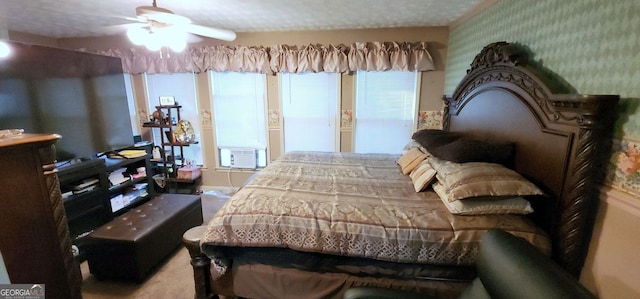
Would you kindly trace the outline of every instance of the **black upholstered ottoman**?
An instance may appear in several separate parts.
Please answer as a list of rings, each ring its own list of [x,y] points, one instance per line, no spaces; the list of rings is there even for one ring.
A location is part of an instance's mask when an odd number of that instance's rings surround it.
[[[85,251],[90,271],[97,279],[132,279],[138,282],[142,282],[150,272],[157,265],[180,245],[183,233],[192,227],[201,225],[203,221],[201,201],[200,196],[196,195],[174,194],[161,194],[146,203],[123,214],[97,229],[86,237]]]

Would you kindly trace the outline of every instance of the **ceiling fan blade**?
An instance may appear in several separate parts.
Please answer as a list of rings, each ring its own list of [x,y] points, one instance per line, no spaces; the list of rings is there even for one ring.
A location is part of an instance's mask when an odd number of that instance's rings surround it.
[[[174,14],[172,11],[163,8],[146,6],[136,7],[136,16],[143,17],[156,22],[167,24],[187,24],[192,22],[189,18],[179,15]]]
[[[194,24],[185,24],[184,27],[186,31],[195,34],[212,38],[228,41],[233,41],[236,37],[236,33],[230,30],[216,28],[210,27]]]
[[[187,33],[187,43],[191,44],[194,43],[198,43],[203,41],[203,38],[199,37],[198,35]]]

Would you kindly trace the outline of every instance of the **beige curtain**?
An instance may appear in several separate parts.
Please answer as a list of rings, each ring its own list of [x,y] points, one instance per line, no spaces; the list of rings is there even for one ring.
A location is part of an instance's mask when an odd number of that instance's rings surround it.
[[[212,47],[194,48],[190,48],[189,51],[193,61],[195,72],[217,71],[222,72],[226,71],[243,72],[271,73],[269,60],[268,49],[263,47],[251,47],[237,46],[233,47],[221,46],[210,46]]]
[[[341,73],[349,71],[348,62],[348,55],[349,47],[342,45],[333,46],[313,45],[303,46],[299,48],[295,46],[280,45],[269,48],[270,60],[270,64],[272,72],[286,72],[291,73],[314,72],[336,72]]]
[[[427,49],[426,43],[406,43],[384,42],[373,42],[369,43],[355,43],[350,46],[348,58],[349,64],[349,69],[353,71],[357,70],[374,71],[401,70],[408,70],[429,71],[435,69],[432,58]]]
[[[178,53],[165,49],[158,51],[149,51],[144,48],[133,48],[131,49],[112,49],[96,52],[99,54],[118,57],[122,59],[121,60],[124,72],[134,74],[146,73],[150,74],[159,73],[179,73],[195,71],[192,55],[189,51],[185,51]]]
[[[132,74],[145,73],[164,73],[221,71],[270,73],[285,72],[291,73],[314,72],[335,72],[342,73],[359,70],[372,71],[400,70],[419,71],[430,71],[435,69],[432,58],[428,51],[426,42],[409,43],[405,42],[359,42],[348,45],[308,45],[299,47],[295,46],[279,45],[270,47],[222,46],[212,46],[197,48],[190,48],[180,53],[175,53],[165,49],[157,52],[153,52],[139,48],[123,50],[119,49],[113,49],[97,52],[100,54],[121,57],[124,71]]]

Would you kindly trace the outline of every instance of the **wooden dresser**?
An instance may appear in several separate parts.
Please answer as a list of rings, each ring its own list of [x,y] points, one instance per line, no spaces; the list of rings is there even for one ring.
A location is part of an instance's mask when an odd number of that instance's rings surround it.
[[[12,284],[44,284],[46,298],[81,298],[80,286],[82,279],[79,266],[71,251],[71,242],[54,162],[54,144],[61,136],[50,134],[25,134],[16,138],[0,138],[0,251],[4,258],[9,277]]]

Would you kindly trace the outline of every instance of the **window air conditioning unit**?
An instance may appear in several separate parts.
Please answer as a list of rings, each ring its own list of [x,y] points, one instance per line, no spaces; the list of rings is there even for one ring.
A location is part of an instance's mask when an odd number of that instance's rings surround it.
[[[256,154],[254,149],[235,149],[231,150],[230,159],[230,167],[235,168],[243,168],[256,169]]]
[[[221,166],[225,167],[236,168],[252,169],[256,169],[257,165],[257,158],[256,149],[252,148],[220,148],[221,160]]]

